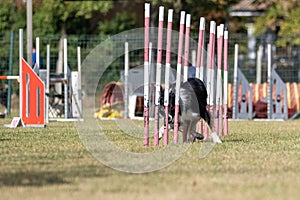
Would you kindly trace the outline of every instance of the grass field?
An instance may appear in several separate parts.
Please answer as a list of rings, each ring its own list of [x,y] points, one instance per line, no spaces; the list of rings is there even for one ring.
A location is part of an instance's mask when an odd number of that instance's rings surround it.
[[[171,165],[158,171],[144,174],[130,174],[116,171],[103,165],[90,154],[82,144],[73,123],[50,123],[45,129],[37,128],[21,128],[11,129],[2,127],[4,123],[9,123],[9,119],[0,119],[0,199],[73,199],[156,199],[228,199],[232,200],[239,199],[298,199],[300,195],[300,120],[281,122],[234,121],[229,122],[230,135],[222,138],[223,143],[216,145],[210,154],[203,159],[199,159],[198,154],[202,143],[194,143],[183,156]],[[118,142],[126,145],[127,137],[122,137],[119,132],[114,132]],[[142,149],[142,139],[140,143],[129,143]]]

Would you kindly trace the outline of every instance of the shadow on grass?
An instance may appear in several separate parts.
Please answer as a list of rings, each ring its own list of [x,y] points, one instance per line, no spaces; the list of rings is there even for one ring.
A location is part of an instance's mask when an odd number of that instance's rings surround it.
[[[0,138],[0,142],[9,141],[12,139],[6,138]]]
[[[232,143],[241,142],[246,142],[242,139],[227,139],[223,141],[228,142],[234,142]]]
[[[61,171],[28,171],[10,172],[6,173],[0,172],[0,187],[7,186],[32,186],[37,187],[50,185],[71,184],[73,183],[74,178],[78,178],[101,177],[108,177],[108,170],[106,170],[101,167],[101,169],[97,169],[96,166],[89,166],[88,167],[78,168],[73,168],[69,170]]]
[[[0,186],[41,186],[59,184],[64,184],[69,183],[69,182],[59,175],[52,172],[53,173],[45,172],[19,172],[15,173],[0,173]]]

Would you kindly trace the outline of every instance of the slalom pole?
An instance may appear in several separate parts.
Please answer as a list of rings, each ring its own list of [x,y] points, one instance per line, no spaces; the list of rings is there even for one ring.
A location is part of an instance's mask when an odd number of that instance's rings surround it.
[[[200,29],[201,33],[201,45],[200,43],[201,47],[199,47],[203,50],[201,50],[200,65],[200,76],[199,76],[202,81],[205,81],[204,72],[204,58],[205,58],[204,54],[205,50],[205,45],[204,47],[205,43],[205,18],[202,17],[200,22],[201,30]]]
[[[184,58],[184,70],[183,81],[186,82],[188,78],[188,73],[189,57],[189,48],[190,34],[190,30],[191,16],[192,15],[188,14],[186,16],[186,22],[185,27],[186,25],[185,34],[185,41]]]
[[[217,33],[217,80],[216,91],[217,89],[216,96],[216,116],[219,117],[215,120],[216,122],[216,130],[219,135],[222,135],[222,129],[223,131],[222,122],[223,115],[222,112],[222,96],[223,98],[222,91],[222,57],[223,43],[224,25],[222,24],[218,26]]]
[[[170,9],[168,11],[168,18],[167,33],[166,60],[165,78],[165,82],[164,101],[165,114],[164,125],[164,146],[167,146],[168,144],[168,125],[169,127],[168,120],[169,114],[168,110],[169,102],[169,91],[170,81],[169,83],[171,64],[170,65],[171,52],[172,34],[172,29],[173,15],[173,11],[174,10]]]
[[[160,104],[161,78],[162,55],[163,30],[164,16],[164,8],[165,7],[161,6],[159,8],[159,16],[158,33],[158,37],[157,54],[156,73],[156,80],[155,89],[156,87],[155,94],[155,100],[154,119],[154,146],[158,146],[159,144],[159,114]]]
[[[175,107],[174,126],[174,144],[176,144],[178,143],[178,139],[179,121],[179,99],[180,91],[179,93],[180,88],[181,78],[182,57],[183,42],[184,36],[184,28],[185,16],[185,12],[181,10],[180,23],[179,40],[178,45],[178,49],[177,68],[176,82],[175,91]]]
[[[149,146],[149,41],[150,27],[149,29],[150,21],[150,5],[149,3],[145,3],[144,30],[144,146]]]
[[[199,31],[198,40],[197,52],[196,69],[196,78],[198,78],[203,81],[204,81],[204,43],[205,25],[205,19],[206,18],[202,17],[200,19]],[[203,123],[201,118],[198,123],[198,131],[201,135],[203,131],[203,129],[202,131]]]
[[[204,81],[204,44],[205,26],[205,18],[203,17],[201,17],[200,20],[199,32],[198,39],[197,57],[196,66],[196,78],[198,78],[203,81]]]
[[[209,45],[207,54],[207,82],[208,100],[208,108],[210,111],[210,113],[211,115],[215,114],[211,111],[213,111],[214,97],[214,46],[216,23],[213,21],[211,21],[210,24],[210,30]],[[208,135],[209,129],[207,124],[206,123],[205,129],[205,133],[204,138],[206,139]]]
[[[218,122],[219,118],[218,113],[219,115],[219,107],[220,105],[218,101],[219,101],[220,95],[220,89],[218,88],[219,84],[219,59],[220,37],[220,25],[216,27],[217,31],[216,33],[217,35],[217,69],[216,86],[216,97],[215,102],[216,106],[214,112],[214,124],[216,132],[219,134],[218,132],[219,130],[219,124]]]
[[[223,105],[224,113],[224,127],[223,131],[224,135],[228,135],[228,113],[227,115],[228,107],[228,30],[225,30],[224,33],[224,78],[224,85],[223,83],[224,91],[224,97],[223,101],[224,101]]]

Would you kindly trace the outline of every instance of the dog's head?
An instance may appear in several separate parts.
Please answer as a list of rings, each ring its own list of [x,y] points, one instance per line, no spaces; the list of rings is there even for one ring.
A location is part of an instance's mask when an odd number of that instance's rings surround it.
[[[207,98],[208,96],[205,84],[200,79],[194,78],[189,78],[187,82],[182,83],[180,89],[180,99],[179,106],[180,104],[179,116],[183,119],[197,120],[203,118],[208,124],[212,129],[212,123],[211,116],[207,109]],[[174,124],[175,108],[175,84],[171,84],[169,91],[169,114],[168,121],[170,125]],[[164,113],[164,91],[162,91],[160,100],[161,110],[162,116]],[[184,116],[188,113],[192,113],[192,117]]]

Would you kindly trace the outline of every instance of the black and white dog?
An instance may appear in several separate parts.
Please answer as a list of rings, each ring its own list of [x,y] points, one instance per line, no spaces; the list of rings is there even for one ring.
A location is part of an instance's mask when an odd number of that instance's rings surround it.
[[[188,80],[182,83],[180,89],[180,103],[179,120],[182,131],[183,137],[182,135],[183,142],[194,142],[196,138],[203,141],[204,137],[202,134],[196,132],[196,125],[201,118],[207,123],[213,133],[214,131],[213,120],[207,108],[207,98],[208,96],[205,84],[200,79],[194,78],[188,78]],[[169,92],[169,116],[168,120],[170,128],[174,128],[175,104],[175,85],[171,85]],[[163,99],[160,104],[163,111]],[[162,135],[162,133],[159,134]]]

